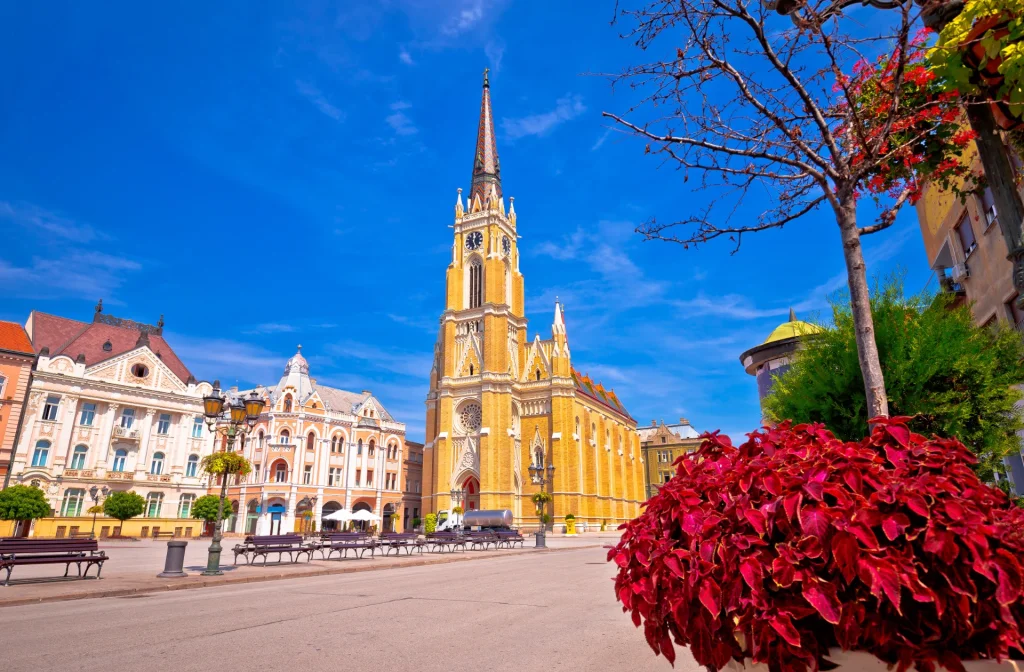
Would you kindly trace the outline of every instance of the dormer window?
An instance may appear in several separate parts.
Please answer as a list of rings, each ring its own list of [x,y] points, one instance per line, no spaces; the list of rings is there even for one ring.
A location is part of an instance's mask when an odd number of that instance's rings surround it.
[[[105,352],[111,352],[112,350],[112,344],[110,340],[108,339],[102,346],[102,350]]]

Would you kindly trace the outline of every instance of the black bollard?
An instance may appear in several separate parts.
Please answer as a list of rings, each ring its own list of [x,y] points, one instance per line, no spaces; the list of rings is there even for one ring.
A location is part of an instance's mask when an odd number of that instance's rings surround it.
[[[184,556],[188,541],[173,540],[167,542],[167,550],[164,571],[156,576],[159,578],[177,578],[189,576],[183,570]]]

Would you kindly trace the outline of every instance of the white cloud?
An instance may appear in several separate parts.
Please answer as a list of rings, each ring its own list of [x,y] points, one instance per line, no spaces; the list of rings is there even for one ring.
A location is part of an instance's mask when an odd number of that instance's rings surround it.
[[[407,65],[415,65],[414,61],[411,55],[407,50],[403,48],[399,53],[399,60],[403,63]]]
[[[30,229],[37,229],[48,234],[79,243],[87,243],[99,239],[110,238],[87,224],[81,223],[53,212],[29,203],[13,203],[6,201],[0,201],[0,219],[9,220],[20,226]]]
[[[290,355],[280,355],[253,344],[229,339],[197,337],[183,334],[165,332],[164,337],[184,364],[200,379],[209,380],[219,379],[225,388],[237,383],[244,387],[257,384],[273,385],[280,379],[285,363]]]
[[[557,126],[581,115],[587,109],[582,101],[582,97],[577,94],[569,94],[557,100],[555,108],[550,111],[518,118],[502,118],[502,127],[507,137],[513,140],[528,136],[544,136]]]
[[[609,128],[602,133],[591,147],[591,151],[595,151],[601,147],[605,142],[611,133],[613,129]]]
[[[297,90],[308,99],[325,115],[339,122],[344,120],[345,116],[344,112],[329,102],[322,92],[316,87],[310,83],[297,79],[296,84]]]
[[[127,280],[125,276],[142,269],[141,264],[127,258],[98,252],[73,250],[58,258],[34,257],[28,266],[17,266],[0,258],[0,295],[24,298],[53,298],[63,296],[91,299],[104,298],[115,304],[112,294]]]
[[[487,42],[484,49],[484,53],[488,60],[493,73],[497,73],[500,71],[503,57],[505,50],[505,42],[498,37]]]
[[[411,108],[411,104],[405,101],[398,101],[389,106],[393,113],[384,118],[398,136],[408,136],[418,133],[418,129],[409,117],[405,114],[404,110]]]
[[[463,7],[450,17],[448,21],[441,26],[441,31],[445,36],[454,37],[466,32],[478,25],[484,17],[484,4],[483,0],[476,0]]]

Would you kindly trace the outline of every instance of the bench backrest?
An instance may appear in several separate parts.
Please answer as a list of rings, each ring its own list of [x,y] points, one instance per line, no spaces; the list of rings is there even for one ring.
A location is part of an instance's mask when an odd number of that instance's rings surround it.
[[[381,539],[414,539],[418,537],[418,534],[414,533],[384,533],[380,535]]]
[[[434,532],[427,535],[430,538],[437,538],[442,539],[451,538],[456,539],[460,537],[459,533],[448,531],[441,531],[439,532]]]
[[[24,538],[15,540],[0,540],[0,554],[23,553],[53,553],[76,552],[86,552],[98,550],[98,540],[85,538],[75,539],[42,539]]]
[[[300,543],[304,540],[300,534],[290,533],[291,534],[269,535],[256,535],[247,537],[246,541],[257,545],[286,544]]]
[[[366,533],[346,532],[340,533],[325,533],[322,537],[323,540],[332,541],[360,541],[369,539],[370,535]]]

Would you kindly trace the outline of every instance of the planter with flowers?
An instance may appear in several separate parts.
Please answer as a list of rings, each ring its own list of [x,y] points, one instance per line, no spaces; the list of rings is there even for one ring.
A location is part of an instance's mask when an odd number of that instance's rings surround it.
[[[564,517],[565,523],[566,535],[572,536],[576,536],[575,518],[574,514],[570,513]]]
[[[617,564],[616,595],[653,650],[674,662],[676,645],[687,647],[698,663],[713,670],[741,669],[783,672],[826,669],[873,670],[892,664],[898,672],[1014,668],[1005,660],[1022,652],[1024,511],[1011,505],[1004,493],[981,482],[970,467],[975,457],[955,439],[927,438],[908,431],[905,418],[877,419],[870,437],[858,442],[841,442],[820,425],[781,426],[753,433],[738,449],[718,433],[707,435],[700,449],[680,460],[676,477],[662,487],[641,516],[630,522],[607,558]]]

